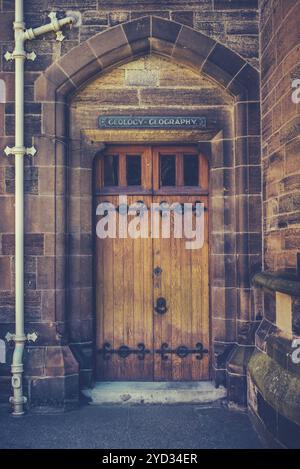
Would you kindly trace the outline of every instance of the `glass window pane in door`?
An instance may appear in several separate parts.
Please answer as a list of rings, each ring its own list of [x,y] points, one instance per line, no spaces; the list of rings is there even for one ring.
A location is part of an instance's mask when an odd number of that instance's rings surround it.
[[[160,185],[163,186],[175,186],[176,184],[176,159],[175,155],[160,155]]]
[[[198,186],[199,184],[199,160],[198,155],[184,155],[183,160],[184,158],[184,165],[183,163],[184,171],[184,185],[187,186]]]
[[[106,155],[108,156],[104,156],[104,186],[118,186],[118,180],[119,160],[119,156],[117,155]]]
[[[126,171],[127,185],[130,186],[140,186],[141,184],[141,156],[139,155],[127,155],[126,158]]]

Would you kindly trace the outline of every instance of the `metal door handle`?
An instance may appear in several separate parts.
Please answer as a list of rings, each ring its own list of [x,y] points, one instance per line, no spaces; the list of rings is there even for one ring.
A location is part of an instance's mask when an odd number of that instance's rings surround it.
[[[158,297],[156,301],[155,312],[156,312],[161,315],[166,313],[168,309],[166,305],[166,299],[162,297]]]

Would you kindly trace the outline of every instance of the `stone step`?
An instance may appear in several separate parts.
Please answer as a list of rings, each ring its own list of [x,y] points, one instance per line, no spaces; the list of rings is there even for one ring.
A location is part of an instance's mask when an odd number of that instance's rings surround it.
[[[85,397],[88,398],[91,405],[110,404],[177,404],[181,403],[196,404],[209,404],[219,402],[226,398],[227,393],[225,388],[221,386],[217,389],[211,381],[202,381],[200,382],[97,382],[93,388],[89,389],[85,389],[82,391]]]

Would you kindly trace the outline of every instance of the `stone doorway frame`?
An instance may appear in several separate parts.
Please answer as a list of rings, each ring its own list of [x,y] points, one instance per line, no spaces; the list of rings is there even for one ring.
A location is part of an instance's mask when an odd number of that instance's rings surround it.
[[[211,284],[215,297],[212,301],[212,338],[214,342],[213,372],[217,382],[227,382],[239,401],[241,392],[235,382],[246,382],[245,364],[253,343],[253,329],[256,325],[250,289],[250,278],[255,272],[261,270],[261,253],[252,248],[260,230],[257,221],[259,217],[252,208],[260,209],[261,197],[256,188],[252,170],[253,165],[259,173],[260,157],[260,112],[259,73],[239,55],[220,43],[188,26],[153,16],[146,16],[114,27],[95,35],[66,54],[61,59],[50,66],[35,82],[35,101],[42,104],[42,134],[35,138],[35,144],[45,165],[50,158],[55,167],[55,226],[53,255],[55,268],[54,279],[55,298],[54,327],[47,335],[49,345],[71,344],[71,348],[80,365],[82,384],[87,384],[91,378],[91,366],[90,345],[86,346],[88,334],[84,329],[85,321],[78,320],[78,329],[76,333],[70,329],[70,302],[68,269],[70,265],[70,246],[68,240],[68,203],[70,195],[66,176],[70,162],[68,124],[68,103],[72,96],[91,79],[121,64],[151,53],[158,54],[203,74],[227,91],[233,98],[233,121],[218,128],[211,140],[211,169],[217,170],[214,176],[216,190],[215,217],[220,219],[227,230],[213,234],[214,257],[211,261]],[[82,150],[95,153],[95,145],[86,134],[81,140],[80,154],[73,156],[86,166],[88,159],[81,161]],[[123,138],[119,131],[119,138],[97,135],[98,141],[123,143]],[[228,186],[227,175],[229,166],[235,179],[234,188]],[[80,257],[83,241],[79,238],[75,244]],[[214,308],[218,304],[225,317],[219,317],[220,310],[215,316]],[[83,266],[79,258],[74,267],[80,270]],[[232,228],[232,237],[227,231]],[[242,359],[234,360],[238,354]]]

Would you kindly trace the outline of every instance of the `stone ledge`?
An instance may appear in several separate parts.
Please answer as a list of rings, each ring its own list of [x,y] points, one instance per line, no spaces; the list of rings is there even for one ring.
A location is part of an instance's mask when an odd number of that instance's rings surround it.
[[[97,382],[92,389],[86,389],[82,391],[85,397],[89,399],[91,405],[117,404],[122,405],[127,404],[181,404],[185,403],[192,404],[221,404],[226,397],[226,389],[221,385],[217,390],[211,381],[192,382],[120,382]]]
[[[295,424],[300,426],[300,379],[288,371],[283,369],[280,365],[266,354],[261,352],[256,351],[252,356],[248,365],[248,372],[251,379],[257,388],[265,402],[275,410],[279,414]]]
[[[285,370],[289,372],[294,375],[300,379],[300,365],[293,363],[292,359],[292,355],[295,350],[293,347],[293,337],[284,333],[281,331],[276,329],[271,331],[266,337],[266,351],[267,355],[271,358],[280,366]]]
[[[270,290],[279,292],[293,296],[300,297],[300,277],[296,275],[278,271],[273,273],[267,272],[262,272],[255,275],[252,280],[253,284]]]

